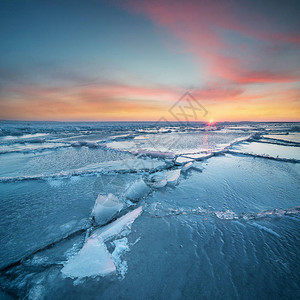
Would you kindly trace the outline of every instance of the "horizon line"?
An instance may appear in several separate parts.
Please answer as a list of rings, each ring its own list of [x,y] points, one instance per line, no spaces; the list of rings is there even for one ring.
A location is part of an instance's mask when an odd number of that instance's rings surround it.
[[[147,123],[145,122],[151,123],[155,122],[156,123],[210,123],[207,121],[183,121],[173,120],[171,121],[167,120],[163,121],[153,120],[146,120],[142,121],[136,120],[107,120],[103,121],[99,120],[98,121],[94,120],[71,120],[73,121],[67,120],[14,120],[0,119],[0,122],[43,122],[64,123],[79,123],[77,122],[86,123],[97,123],[101,122],[106,123],[112,123],[119,122],[126,123],[133,122],[140,123],[142,122]],[[215,121],[212,123],[300,123],[300,119],[299,121],[256,121],[244,120],[242,121]]]

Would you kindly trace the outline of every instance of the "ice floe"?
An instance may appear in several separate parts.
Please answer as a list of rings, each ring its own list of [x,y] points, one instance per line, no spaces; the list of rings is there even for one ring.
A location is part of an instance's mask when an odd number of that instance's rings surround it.
[[[186,172],[187,171],[193,166],[193,162],[189,162],[185,164],[181,169],[182,172]]]
[[[95,148],[99,147],[99,144],[97,142],[91,141],[74,141],[76,142],[72,142],[71,145],[71,146],[75,147],[79,147],[84,146],[91,148]]]
[[[213,156],[215,154],[212,152],[204,152],[202,153],[186,154],[185,157],[195,160],[201,160],[199,161],[206,159],[207,159]]]
[[[49,174],[41,174],[21,176],[11,176],[0,177],[0,182],[13,182],[29,180],[50,180],[54,178],[61,179],[70,178],[73,176],[87,176],[99,174],[118,173],[130,173],[139,171],[144,170],[156,170],[164,169],[166,165],[164,161],[155,159],[129,158],[131,159],[127,159],[112,161],[90,164],[84,167],[67,171],[62,171],[57,173]]]
[[[140,216],[142,212],[142,207],[140,206],[134,210],[129,212],[125,215],[119,218],[113,222],[100,228],[95,230],[91,237],[98,237],[102,238],[102,240],[106,241],[120,234],[125,230],[126,235],[129,231],[132,224],[138,216]]]
[[[111,223],[94,231],[90,237],[89,237],[81,250],[74,256],[67,261],[61,271],[65,276],[73,278],[81,278],[93,276],[104,276],[116,271],[116,265],[120,272],[123,277],[127,269],[127,264],[122,262],[120,257],[124,252],[129,250],[127,239],[120,240],[115,243],[115,249],[112,256],[106,247],[105,242],[121,234],[126,235],[130,233],[131,226],[134,221],[142,212],[142,207],[139,207],[123,216]]]
[[[98,197],[96,200],[92,213],[92,215],[95,221],[98,225],[102,225],[106,223],[112,219],[123,207],[123,204],[111,193],[106,196],[104,195],[98,195]]]
[[[181,173],[181,169],[173,169],[175,170],[170,170],[162,172],[158,172],[151,174],[148,178],[147,182],[149,186],[156,188],[161,188],[167,185],[171,186],[175,186],[177,183]],[[188,168],[192,165],[190,165],[186,167]]]
[[[177,170],[168,171],[166,175],[167,184],[170,186],[175,186],[177,183],[180,176],[181,170],[179,169],[175,169]]]
[[[148,179],[147,184],[152,187],[158,189],[163,187],[167,185],[167,181],[165,177],[163,172],[156,172],[158,173],[151,174]]]
[[[163,159],[167,158],[172,159],[175,157],[175,154],[171,152],[156,151],[144,150],[139,150],[131,153],[141,156],[146,156],[154,158],[159,158]]]
[[[132,201],[136,202],[142,198],[148,195],[151,191],[151,190],[144,181],[143,179],[140,179],[136,181],[126,190],[125,194],[126,198]]]
[[[61,271],[64,275],[73,278],[80,278],[84,277],[97,276],[105,276],[117,270],[111,256],[106,247],[104,243],[101,239],[93,238],[89,238],[79,253],[72,258],[66,263]]]
[[[193,161],[193,159],[188,157],[187,157],[180,156],[176,158],[175,163],[177,165],[182,165],[187,163]]]
[[[300,160],[300,151],[298,147],[287,147],[287,146],[271,144],[255,142],[244,142],[240,144],[233,147],[230,151],[231,152],[232,152],[251,155],[258,156],[269,157],[277,159],[296,160]]]
[[[271,139],[284,141],[296,143],[300,143],[300,133],[291,133],[287,134],[275,134],[263,135],[264,139],[265,138]]]

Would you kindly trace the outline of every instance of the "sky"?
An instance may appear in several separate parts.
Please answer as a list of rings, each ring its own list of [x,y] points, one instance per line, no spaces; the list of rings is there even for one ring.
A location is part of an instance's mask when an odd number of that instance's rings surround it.
[[[189,114],[189,121],[300,121],[300,2],[292,0],[281,1],[247,0],[166,0],[162,1],[152,0],[127,1],[75,0],[0,0],[0,120],[102,121],[140,121],[177,120],[176,115],[172,111],[175,105],[185,108],[189,100],[181,97],[188,91],[195,101],[206,113]]]

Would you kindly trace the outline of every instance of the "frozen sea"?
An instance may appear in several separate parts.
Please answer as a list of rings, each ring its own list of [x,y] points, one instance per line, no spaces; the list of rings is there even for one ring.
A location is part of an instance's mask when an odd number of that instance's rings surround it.
[[[106,122],[22,122],[0,121],[0,287],[0,299],[256,299],[300,299],[300,123],[221,123],[209,125],[202,123]]]

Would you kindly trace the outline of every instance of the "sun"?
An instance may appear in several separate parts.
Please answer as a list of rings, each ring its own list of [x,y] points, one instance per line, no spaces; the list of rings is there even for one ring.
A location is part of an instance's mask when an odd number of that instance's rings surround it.
[[[214,120],[212,119],[210,119],[209,122],[210,125],[214,123]]]

